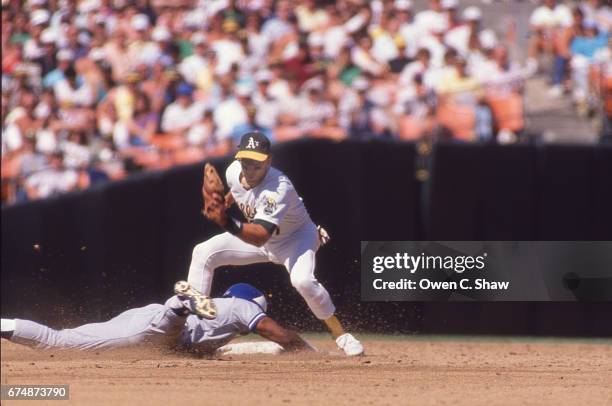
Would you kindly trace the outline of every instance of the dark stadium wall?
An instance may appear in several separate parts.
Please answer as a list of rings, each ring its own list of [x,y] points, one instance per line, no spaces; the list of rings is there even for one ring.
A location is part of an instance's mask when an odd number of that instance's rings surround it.
[[[318,253],[318,279],[329,289],[342,317],[356,330],[410,333],[509,334],[593,336],[612,336],[612,303],[514,303],[510,302],[362,303],[359,296],[359,240],[612,240],[612,147],[511,146],[448,144],[438,145],[430,156],[428,181],[420,183],[415,176],[418,155],[414,144],[385,141],[336,143],[324,140],[302,140],[275,146],[274,165],[286,172],[303,198],[314,221],[328,228],[333,240]],[[100,321],[128,308],[166,300],[176,280],[186,278],[193,246],[221,231],[202,218],[200,189],[203,164],[173,168],[164,172],[144,173],[77,193],[2,208],[2,317],[28,318],[63,327],[86,321]],[[290,285],[287,272],[280,266],[264,264],[238,268],[228,267],[217,269],[212,294],[220,294],[228,285],[240,281],[252,283],[271,295],[271,315],[286,324],[299,329],[318,330],[323,328]],[[213,160],[218,168],[224,170],[231,158]]]

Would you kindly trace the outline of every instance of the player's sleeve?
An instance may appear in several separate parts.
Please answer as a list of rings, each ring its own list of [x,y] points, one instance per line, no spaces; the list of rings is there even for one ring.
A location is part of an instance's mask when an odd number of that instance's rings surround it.
[[[230,189],[231,190],[234,185],[238,182],[239,182],[239,175],[241,171],[241,167],[239,161],[235,160],[231,163],[226,170],[225,175],[227,184]]]
[[[256,213],[253,222],[257,223],[258,220],[278,226],[286,214],[289,207],[290,194],[292,190],[291,185],[283,181],[275,191],[268,191],[264,192],[258,201],[256,209]]]
[[[246,300],[240,299],[236,299],[234,305],[234,315],[237,321],[246,327],[250,331],[254,331],[256,328],[259,321],[266,316],[266,313],[256,304]]]

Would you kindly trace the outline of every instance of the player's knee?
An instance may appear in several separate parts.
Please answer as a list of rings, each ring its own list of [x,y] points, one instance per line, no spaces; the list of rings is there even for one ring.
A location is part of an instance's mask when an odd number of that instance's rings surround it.
[[[291,278],[291,284],[297,291],[303,295],[308,295],[315,292],[317,284],[317,281],[309,276],[300,276],[292,273]]]
[[[203,266],[205,270],[209,269],[212,266],[214,266],[212,259],[213,259],[214,247],[211,246],[210,240],[209,240],[196,245],[193,250],[193,259],[197,261]]]
[[[196,259],[200,259],[204,258],[209,255],[208,254],[209,250],[207,243],[207,241],[201,243],[196,245],[193,250],[192,256]]]

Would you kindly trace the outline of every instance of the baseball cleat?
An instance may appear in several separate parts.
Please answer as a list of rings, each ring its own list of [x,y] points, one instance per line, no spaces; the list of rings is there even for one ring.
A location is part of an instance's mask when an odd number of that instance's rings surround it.
[[[339,348],[343,350],[346,355],[350,357],[353,356],[359,356],[364,354],[364,350],[362,345],[355,337],[348,333],[345,333],[337,338],[336,342]]]
[[[174,292],[181,299],[188,299],[192,304],[192,309],[189,309],[196,315],[206,319],[215,319],[217,314],[216,306],[210,297],[203,295],[194,288],[186,281],[177,281],[174,287]]]

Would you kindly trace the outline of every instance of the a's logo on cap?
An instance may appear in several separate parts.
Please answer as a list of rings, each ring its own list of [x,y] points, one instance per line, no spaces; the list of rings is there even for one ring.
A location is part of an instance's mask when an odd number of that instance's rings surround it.
[[[243,135],[240,142],[239,150],[235,157],[238,159],[250,159],[262,162],[266,160],[270,154],[270,142],[266,136],[261,133],[256,131],[252,131]]]
[[[253,137],[249,137],[249,139],[248,143],[246,147],[248,149],[254,149],[259,146],[259,142],[257,141],[255,141]]]

